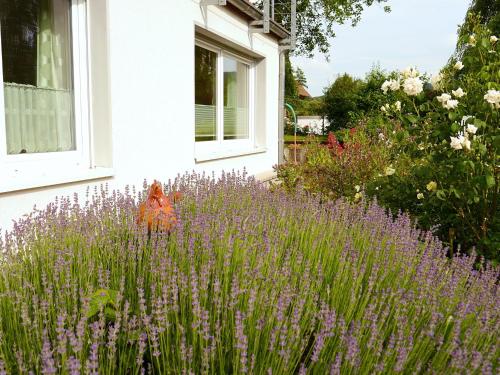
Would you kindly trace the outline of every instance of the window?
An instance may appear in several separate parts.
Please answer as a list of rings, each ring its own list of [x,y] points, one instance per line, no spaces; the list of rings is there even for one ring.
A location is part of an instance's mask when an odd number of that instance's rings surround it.
[[[88,157],[88,110],[86,41],[85,0],[0,0],[0,86],[4,87],[0,95],[0,162],[33,162],[50,159],[56,159],[80,163]]]
[[[254,65],[252,61],[226,50],[198,40],[195,46],[195,139],[198,148],[206,149],[208,147],[221,149],[244,144],[251,146],[253,139],[252,109],[253,105],[252,92]]]

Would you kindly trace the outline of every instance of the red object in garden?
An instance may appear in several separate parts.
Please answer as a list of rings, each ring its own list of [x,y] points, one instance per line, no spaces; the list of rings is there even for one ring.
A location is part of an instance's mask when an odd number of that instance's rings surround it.
[[[343,146],[339,143],[335,136],[332,132],[329,132],[327,140],[327,147],[331,150],[332,150],[337,154],[341,155],[344,149]]]
[[[172,193],[167,197],[163,192],[161,184],[156,179],[151,186],[146,201],[141,203],[139,206],[139,211],[137,221],[139,225],[147,222],[148,233],[151,233],[151,230],[169,232],[177,222],[177,218],[171,201],[176,202],[181,198],[181,194],[177,192]]]

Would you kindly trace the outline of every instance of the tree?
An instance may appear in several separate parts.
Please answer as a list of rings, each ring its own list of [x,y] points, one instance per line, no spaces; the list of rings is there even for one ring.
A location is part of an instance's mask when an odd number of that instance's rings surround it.
[[[360,100],[359,92],[362,86],[362,82],[354,78],[347,74],[343,75],[338,77],[335,81],[329,88],[325,90],[324,97],[324,108],[326,116],[330,123],[330,130],[335,130],[347,127],[350,121],[351,113],[358,111],[358,103]]]
[[[366,8],[376,3],[385,3],[389,0],[297,0],[297,46],[294,53],[299,55],[312,56],[315,49],[324,54],[328,54],[330,47],[329,38],[335,37],[334,26],[340,24],[346,24],[349,20],[353,27],[360,21],[362,13]],[[283,24],[288,29],[290,29],[290,19],[291,9],[290,0],[275,1],[275,20]],[[385,5],[384,10],[390,12],[390,7]],[[262,7],[262,0],[256,3]]]
[[[286,53],[285,58],[285,99],[287,100],[294,99],[298,97],[297,88],[297,83],[294,74],[292,65],[288,53]]]
[[[308,88],[307,81],[307,79],[303,71],[300,67],[297,67],[294,72],[294,77],[297,83],[306,88]]]

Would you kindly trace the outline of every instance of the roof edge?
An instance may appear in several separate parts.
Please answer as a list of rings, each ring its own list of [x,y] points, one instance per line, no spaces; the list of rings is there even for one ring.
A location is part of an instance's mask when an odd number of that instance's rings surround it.
[[[235,8],[253,20],[262,20],[264,16],[262,12],[251,3],[247,0],[227,0],[227,3],[232,5]],[[290,33],[280,24],[273,20],[270,20],[270,34],[279,39],[285,39],[290,37]]]

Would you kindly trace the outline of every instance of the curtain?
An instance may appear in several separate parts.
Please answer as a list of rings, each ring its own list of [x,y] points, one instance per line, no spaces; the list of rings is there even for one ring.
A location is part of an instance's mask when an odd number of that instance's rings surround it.
[[[36,49],[36,60],[31,65],[36,71],[36,85],[30,82],[9,82],[8,77],[4,77],[4,89],[7,143],[7,150],[9,154],[67,151],[75,149],[75,136],[73,116],[73,98],[71,90],[70,60],[70,2],[66,0],[39,0],[37,23],[36,43],[32,43]],[[4,61],[4,66],[10,61]],[[15,17],[10,18],[16,21]]]

